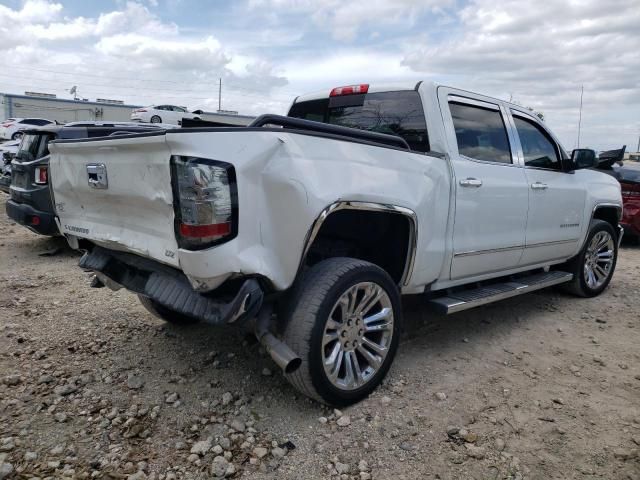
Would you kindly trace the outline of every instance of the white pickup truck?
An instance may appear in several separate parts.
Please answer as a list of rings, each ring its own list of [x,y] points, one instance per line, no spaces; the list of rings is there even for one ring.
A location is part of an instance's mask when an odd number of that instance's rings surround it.
[[[621,232],[618,224],[622,205],[619,182],[607,175],[590,169],[594,160],[580,150],[568,156],[545,124],[523,107],[470,92],[424,82],[401,86],[353,85],[296,98],[287,117],[266,115],[244,128],[207,128],[153,132],[100,139],[55,141],[51,146],[50,174],[59,227],[73,248],[85,251],[79,265],[96,273],[93,285],[127,289],[139,295],[142,304],[160,318],[180,325],[199,320],[217,325],[250,323],[262,343],[297,390],[322,402],[337,405],[353,404],[371,392],[387,373],[397,348],[402,320],[400,294],[423,294],[435,308],[448,314],[560,283],[579,296],[597,296],[608,286],[615,268]]]

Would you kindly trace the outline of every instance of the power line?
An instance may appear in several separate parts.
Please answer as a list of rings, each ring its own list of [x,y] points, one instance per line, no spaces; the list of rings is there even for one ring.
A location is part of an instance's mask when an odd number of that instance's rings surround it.
[[[133,87],[116,87],[116,90],[128,89],[137,90],[146,90],[153,93],[147,93],[146,96],[162,96],[166,97],[170,96],[184,100],[191,100],[196,102],[203,100],[213,100],[215,97],[215,93],[205,97],[201,97],[190,95],[183,95],[186,93],[191,93],[194,91],[157,90],[140,88],[132,86]],[[27,87],[42,90],[49,90],[52,88],[51,84],[46,85],[30,82],[27,84],[4,81],[0,81],[0,84],[11,85],[15,87],[23,88]],[[230,97],[240,97],[259,98],[263,100],[268,100],[273,95],[256,95],[244,93],[231,92]],[[94,89],[90,88],[83,88],[83,92],[93,95],[100,96],[107,96],[114,95],[114,91],[106,92]],[[16,76],[1,74],[0,72],[0,77],[17,78],[21,78]],[[131,94],[128,90],[127,92],[117,93],[117,95],[125,95],[131,97]],[[68,86],[66,83],[58,82],[50,82],[53,84]],[[66,90],[66,88],[58,87],[53,87],[62,90]],[[289,96],[286,100],[291,100]]]
[[[110,91],[119,90],[126,90],[126,94],[130,94],[129,90],[155,92],[154,95],[166,95],[167,93],[178,94],[187,94],[191,93],[202,94],[208,94],[205,91],[192,89],[170,89],[161,87],[157,88],[152,88],[135,85],[127,85],[99,84],[91,83],[88,88],[83,88],[84,92],[102,95],[111,95],[112,93],[106,93],[92,89],[91,87],[109,87]],[[62,80],[54,80],[21,75],[0,73],[0,77],[4,77],[12,79],[24,79],[28,81],[37,88],[50,89],[52,84],[67,87],[70,83]],[[249,93],[243,93],[237,92],[233,87],[229,87],[232,93],[237,96],[255,98],[276,97],[285,98],[288,100],[292,98],[289,95],[276,93],[264,93],[261,95]],[[205,97],[190,96],[187,98],[198,99],[211,99],[215,94]],[[36,85],[33,80],[47,82],[47,85],[41,84]],[[23,84],[17,84],[13,83],[12,85],[19,86],[23,86]],[[2,82],[4,83],[11,84],[10,82]]]
[[[55,70],[36,68],[4,63],[5,66],[15,69],[48,73],[52,73],[60,75],[78,76],[82,76],[105,79],[118,80],[142,81],[138,78],[114,76],[76,72],[67,72]],[[211,83],[206,81],[193,81],[193,79],[187,79],[179,81],[175,80],[143,79],[147,83],[151,82],[160,83],[166,83],[180,85],[190,84],[211,85]],[[232,86],[231,90],[240,90],[251,91],[259,93],[264,93],[261,90],[244,86]],[[289,91],[281,90],[281,93],[294,96],[299,94]]]

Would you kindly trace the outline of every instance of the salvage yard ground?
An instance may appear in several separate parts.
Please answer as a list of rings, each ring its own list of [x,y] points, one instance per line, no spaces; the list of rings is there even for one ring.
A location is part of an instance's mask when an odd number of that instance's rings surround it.
[[[405,332],[396,361],[385,383],[368,399],[339,413],[297,395],[254,341],[237,330],[203,327],[175,328],[148,315],[131,293],[89,288],[89,275],[76,267],[79,255],[67,249],[63,240],[42,238],[9,221],[4,213],[5,196],[0,193],[0,459],[8,478],[75,478],[193,479],[218,477],[262,479],[342,478],[351,479],[640,479],[640,246],[624,245],[611,286],[600,298],[578,299],[550,289],[449,317],[430,314],[416,298],[405,300]]]

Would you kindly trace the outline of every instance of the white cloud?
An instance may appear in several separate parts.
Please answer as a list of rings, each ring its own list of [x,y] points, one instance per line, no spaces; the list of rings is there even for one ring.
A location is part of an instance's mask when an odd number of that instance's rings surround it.
[[[176,103],[189,106],[217,107],[217,78],[223,78],[223,107],[247,113],[283,112],[295,95],[339,85],[432,79],[502,98],[509,97],[543,112],[549,124],[571,149],[576,138],[580,85],[585,86],[582,139],[597,148],[611,148],[623,143],[636,145],[640,126],[640,9],[636,0],[548,0],[544,2],[525,0],[403,0],[370,0],[366,3],[340,0],[245,0],[214,7],[207,4],[189,13],[200,18],[217,15],[212,27],[178,22],[187,7],[179,0],[118,0],[113,10],[82,16],[63,6],[64,0],[27,0],[16,8],[0,5],[0,56],[4,65],[0,78],[0,89],[49,91],[65,96],[64,90],[77,83],[83,96],[121,99],[133,103]]]
[[[564,140],[567,147],[574,147],[580,89],[584,83],[585,95],[582,138],[604,147],[632,140],[628,132],[633,124],[638,128],[637,110],[640,104],[640,10],[636,0],[612,0],[604,3],[598,0],[527,2],[519,0],[506,0],[498,4],[489,0],[475,0],[460,12],[457,33],[439,42],[433,42],[426,38],[410,47],[402,63],[417,72],[441,77],[463,86],[505,98],[511,95],[519,101],[545,113],[550,124],[564,131]],[[612,111],[618,111],[618,132],[605,138],[599,125],[603,117],[610,115]],[[636,118],[629,115],[635,110]]]
[[[406,26],[414,21],[418,14],[429,12],[438,13],[442,8],[454,5],[454,0],[369,0],[364,2],[337,0],[250,0],[250,8],[265,8],[276,14],[286,14],[297,13],[310,16],[316,25],[330,30],[334,39],[352,41],[362,27],[372,25],[377,28],[383,25],[401,25]]]
[[[117,98],[133,103],[173,102],[190,106],[213,106],[217,104],[217,82],[219,77],[225,78],[225,107],[258,113],[260,106],[280,104],[278,100],[264,101],[272,87],[286,85],[286,79],[274,73],[274,66],[265,59],[248,54],[238,54],[210,34],[200,35],[184,34],[174,22],[164,21],[150,10],[156,3],[152,1],[147,5],[133,1],[122,3],[119,10],[101,13],[93,17],[72,17],[60,4],[38,0],[28,0],[20,10],[0,5],[0,56],[11,75],[0,71],[0,83],[14,85],[18,91],[32,90],[52,92],[66,97],[65,89],[77,84],[81,95],[90,97]]]

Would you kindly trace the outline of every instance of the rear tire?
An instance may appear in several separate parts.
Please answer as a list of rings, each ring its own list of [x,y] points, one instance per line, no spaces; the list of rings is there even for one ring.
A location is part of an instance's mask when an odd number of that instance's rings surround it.
[[[618,253],[618,240],[615,230],[608,222],[596,219],[591,221],[585,243],[580,253],[560,268],[574,274],[574,278],[571,282],[562,286],[563,290],[581,297],[593,297],[598,295],[606,289],[610,282],[615,269]]]
[[[138,297],[141,303],[145,309],[158,318],[174,325],[186,325],[198,323],[197,319],[178,313],[159,304],[148,297],[139,294]]]
[[[294,290],[290,301],[283,339],[302,359],[302,364],[295,372],[285,375],[291,384],[302,393],[323,403],[338,406],[345,406],[358,402],[370,394],[386,376],[398,348],[402,316],[399,290],[387,273],[376,265],[360,260],[348,258],[331,258],[318,263],[309,269]]]
[[[12,140],[17,140],[21,138],[22,138],[23,134],[22,132],[15,132],[11,137]]]
[[[161,117],[157,115],[153,115],[150,120],[151,123],[162,123],[162,121]]]

